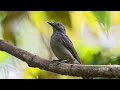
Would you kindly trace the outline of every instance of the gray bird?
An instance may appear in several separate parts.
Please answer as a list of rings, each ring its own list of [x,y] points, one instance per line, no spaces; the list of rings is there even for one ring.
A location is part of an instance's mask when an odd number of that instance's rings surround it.
[[[52,26],[53,30],[53,34],[52,34],[50,43],[51,47],[52,50],[55,55],[59,60],[60,61],[65,63],[76,64],[81,64],[79,57],[71,41],[67,35],[66,34],[65,27],[59,22],[47,22]]]

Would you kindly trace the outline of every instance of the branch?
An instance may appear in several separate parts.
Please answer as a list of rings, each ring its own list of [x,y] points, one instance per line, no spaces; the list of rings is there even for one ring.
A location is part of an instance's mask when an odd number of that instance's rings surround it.
[[[56,65],[52,61],[41,58],[39,56],[35,55],[32,54],[24,50],[20,49],[5,42],[1,40],[0,41],[0,50],[5,51],[10,54],[22,60],[23,61],[24,61],[31,67],[35,67],[49,71],[60,74],[74,76],[90,77],[100,77],[115,78],[120,78],[120,66],[118,65],[85,65],[69,64],[63,63]]]

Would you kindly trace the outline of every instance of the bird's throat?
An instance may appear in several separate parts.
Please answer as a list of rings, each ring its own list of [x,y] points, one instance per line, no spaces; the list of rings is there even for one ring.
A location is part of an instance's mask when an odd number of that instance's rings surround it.
[[[53,33],[60,33],[65,34],[67,33],[63,30],[61,30],[53,29]]]

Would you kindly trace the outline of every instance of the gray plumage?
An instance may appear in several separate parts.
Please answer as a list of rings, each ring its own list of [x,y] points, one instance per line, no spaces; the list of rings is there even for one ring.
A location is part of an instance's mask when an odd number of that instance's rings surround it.
[[[58,59],[63,60],[67,60],[67,63],[77,64],[81,64],[80,59],[71,41],[67,35],[66,34],[65,28],[61,23],[57,22],[47,22],[52,26],[53,30],[53,33],[51,37],[51,41],[50,42],[51,48],[53,51],[53,52]]]

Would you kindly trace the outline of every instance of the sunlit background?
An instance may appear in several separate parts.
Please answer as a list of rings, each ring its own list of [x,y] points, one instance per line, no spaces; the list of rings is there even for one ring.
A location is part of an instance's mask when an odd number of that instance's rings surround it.
[[[34,54],[38,55],[43,58],[50,60],[56,59],[56,58],[51,50],[50,45],[50,38],[52,34],[52,27],[46,22],[55,22],[55,21],[63,23],[66,28],[66,32],[69,37],[73,43],[74,46],[81,59],[82,63],[88,65],[97,65],[120,64],[120,15],[120,11],[1,11],[0,14],[0,39],[1,39],[13,45],[28,51]],[[71,77],[73,76],[62,75],[43,70],[36,68],[27,67],[29,66],[24,62],[5,52],[1,51],[0,52],[0,78],[5,79],[58,79],[76,79],[81,77]]]

